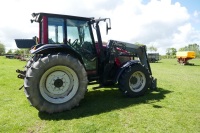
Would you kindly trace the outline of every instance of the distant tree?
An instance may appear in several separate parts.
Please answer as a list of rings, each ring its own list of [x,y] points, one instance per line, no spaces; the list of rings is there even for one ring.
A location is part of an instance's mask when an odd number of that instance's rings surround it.
[[[18,49],[13,52],[15,54],[22,55],[26,54],[24,55],[29,54],[30,49]]]
[[[186,48],[181,48],[177,51],[188,51],[184,49]]]
[[[175,56],[177,51],[176,48],[171,48],[171,55]]]
[[[5,48],[4,44],[0,42],[0,55],[6,54],[5,53]]]
[[[13,53],[11,49],[9,50],[8,50],[7,54],[12,54]]]
[[[25,52],[21,49],[18,49],[13,52],[14,53],[20,55],[21,55]]]
[[[183,47],[178,50],[180,51],[194,51],[198,52],[200,49],[198,48],[200,48],[198,44],[194,43],[195,44],[188,44],[188,46]]]
[[[137,42],[134,43],[134,44],[139,46],[143,46],[144,44]]]
[[[151,52],[156,52],[157,50],[157,48],[152,45],[153,46],[148,47],[148,50]]]
[[[176,54],[177,51],[176,48],[167,48],[166,51],[166,55],[171,58],[174,58]]]
[[[197,57],[200,57],[200,46],[198,44],[194,43],[195,44],[188,44],[188,46],[183,47],[178,50],[180,51],[194,51],[195,52]]]

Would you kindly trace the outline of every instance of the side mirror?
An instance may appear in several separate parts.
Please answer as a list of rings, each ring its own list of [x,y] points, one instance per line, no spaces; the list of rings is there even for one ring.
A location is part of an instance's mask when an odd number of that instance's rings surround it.
[[[32,24],[34,21],[33,19],[30,20]]]
[[[108,27],[108,23],[106,23],[106,34],[108,34],[108,30],[111,30],[111,27]]]
[[[106,34],[108,34],[108,30],[111,30],[111,22],[110,18],[106,18],[109,20],[109,27],[108,25],[108,21],[106,24]]]

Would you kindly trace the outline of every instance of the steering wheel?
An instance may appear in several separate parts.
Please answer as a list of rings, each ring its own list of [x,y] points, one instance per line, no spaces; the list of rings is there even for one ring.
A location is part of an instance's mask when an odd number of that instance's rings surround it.
[[[53,44],[55,44],[54,40],[51,38],[49,38],[48,41],[48,43]]]
[[[91,43],[89,42],[84,42],[82,45],[81,50],[82,56],[88,60],[90,61],[94,61],[96,59],[96,55],[94,53],[94,48],[93,48]]]
[[[75,39],[73,43],[70,43],[70,40],[69,43],[72,48],[73,47],[77,46],[78,39]]]

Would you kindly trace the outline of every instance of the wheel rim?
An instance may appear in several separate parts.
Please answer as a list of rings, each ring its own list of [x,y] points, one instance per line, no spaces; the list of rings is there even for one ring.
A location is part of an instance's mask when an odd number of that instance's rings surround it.
[[[77,75],[71,68],[64,66],[54,66],[46,71],[42,76],[40,80],[39,89],[40,87],[40,92],[43,98],[47,100],[49,102],[57,104],[65,103],[66,102],[73,98],[77,91],[79,86],[79,80]]]
[[[131,76],[129,80],[129,86],[132,91],[137,92],[141,91],[144,87],[146,83],[146,79],[144,73],[140,72],[141,71],[138,71],[134,72]]]

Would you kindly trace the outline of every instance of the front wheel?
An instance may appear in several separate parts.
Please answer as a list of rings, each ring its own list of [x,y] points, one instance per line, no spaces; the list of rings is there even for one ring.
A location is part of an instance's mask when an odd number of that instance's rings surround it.
[[[147,90],[149,86],[150,76],[147,69],[143,66],[140,64],[137,64],[130,66],[124,70],[120,77],[118,82],[119,84],[119,89],[127,96],[132,97],[136,97],[144,95],[144,94]]]
[[[87,84],[88,82],[86,72],[82,64],[75,58],[69,55],[59,54],[55,55],[50,55],[43,57],[39,59],[35,62],[32,65],[27,71],[26,76],[24,83],[25,91],[28,99],[32,105],[40,111],[43,112],[53,113],[57,112],[61,112],[67,110],[69,110],[74,107],[78,105],[79,105],[80,100],[83,99],[85,93],[87,88]]]

